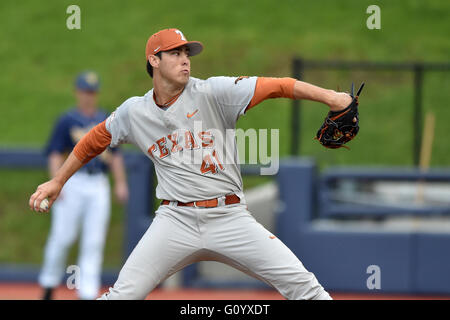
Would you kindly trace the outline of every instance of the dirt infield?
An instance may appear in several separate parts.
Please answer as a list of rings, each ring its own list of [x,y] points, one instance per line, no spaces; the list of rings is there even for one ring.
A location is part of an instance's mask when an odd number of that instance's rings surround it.
[[[281,300],[285,299],[277,292],[272,290],[212,290],[190,289],[178,289],[174,290],[164,289],[156,289],[146,299],[159,300]],[[429,300],[450,300],[450,296],[443,296],[387,294],[371,294],[349,293],[331,293],[332,297],[337,300],[377,300],[381,299],[388,300],[418,300],[422,299]],[[0,284],[0,300],[35,300],[40,299],[42,293],[40,287],[36,284],[21,284]],[[58,300],[68,300],[77,299],[76,291],[61,287],[55,290],[54,298]],[[108,289],[103,287],[102,292]]]
[[[146,299],[159,300],[231,300],[235,299],[242,300],[277,300],[284,299],[278,292],[269,290],[208,290],[186,289],[178,289],[174,290],[164,289],[155,289]],[[0,300],[7,299],[33,299],[31,300],[40,299],[42,293],[40,287],[36,284],[0,284]],[[77,299],[76,290],[70,290],[64,287],[59,287],[54,294],[54,298],[63,300],[72,299]],[[105,287],[101,291],[103,292],[109,288]]]

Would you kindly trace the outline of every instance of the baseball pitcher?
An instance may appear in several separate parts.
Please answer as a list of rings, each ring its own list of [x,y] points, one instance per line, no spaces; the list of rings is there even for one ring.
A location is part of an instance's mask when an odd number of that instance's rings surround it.
[[[179,29],[165,29],[154,34],[148,39],[145,52],[147,71],[153,79],[153,88],[143,96],[129,98],[104,121],[92,129],[76,146],[63,165],[51,180],[39,186],[29,201],[30,208],[39,212],[41,202],[48,197],[50,207],[57,198],[63,186],[72,175],[109,146],[114,147],[124,143],[135,144],[154,163],[158,181],[156,195],[161,201],[152,224],[129,256],[121,271],[115,284],[101,299],[143,299],[161,282],[187,265],[204,260],[212,260],[225,263],[272,286],[288,299],[331,299],[314,275],[306,269],[298,258],[277,238],[256,221],[246,206],[234,132],[237,120],[265,99],[283,97],[293,99],[306,99],[327,104],[334,115],[346,110],[356,99],[351,95],[321,88],[292,78],[240,77],[212,77],[204,80],[191,77],[191,58],[203,50],[203,43],[187,40]],[[350,121],[357,125],[357,115]]]

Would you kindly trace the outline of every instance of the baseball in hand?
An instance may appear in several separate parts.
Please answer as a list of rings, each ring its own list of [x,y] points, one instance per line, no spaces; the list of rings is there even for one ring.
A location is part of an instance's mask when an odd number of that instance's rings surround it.
[[[49,207],[49,202],[47,198],[46,198],[42,200],[40,204],[40,209],[47,211]],[[35,208],[36,206],[36,201],[35,199],[34,206]]]

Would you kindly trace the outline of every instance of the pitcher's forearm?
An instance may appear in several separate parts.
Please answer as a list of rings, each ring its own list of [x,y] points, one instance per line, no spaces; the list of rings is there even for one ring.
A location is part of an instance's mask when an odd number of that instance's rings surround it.
[[[333,90],[325,89],[305,82],[297,80],[294,85],[294,99],[303,99],[320,102],[329,105],[333,105],[333,102],[336,96],[336,92]]]
[[[65,161],[61,167],[57,170],[55,176],[52,178],[57,181],[61,184],[64,185],[71,176],[83,166],[83,163],[75,156],[73,152],[71,152],[69,156]]]
[[[323,103],[329,106],[331,111],[339,111],[345,109],[352,101],[352,97],[348,93],[342,92],[337,92],[333,90],[329,89],[325,89],[302,81],[297,80],[294,86],[294,99],[305,99],[309,100]]]

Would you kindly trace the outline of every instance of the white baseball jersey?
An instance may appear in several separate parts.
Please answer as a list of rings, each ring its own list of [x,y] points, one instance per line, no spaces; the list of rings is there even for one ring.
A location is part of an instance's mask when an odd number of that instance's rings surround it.
[[[131,143],[137,146],[154,162],[158,180],[156,192],[157,198],[185,202],[215,198],[231,193],[242,191],[243,186],[240,171],[234,130],[237,119],[244,113],[254,94],[257,77],[242,78],[230,77],[213,77],[203,80],[191,77],[183,92],[173,104],[165,110],[155,104],[153,97],[153,89],[141,97],[133,97],[125,101],[106,121],[106,128],[112,135],[111,147],[124,143]]]

